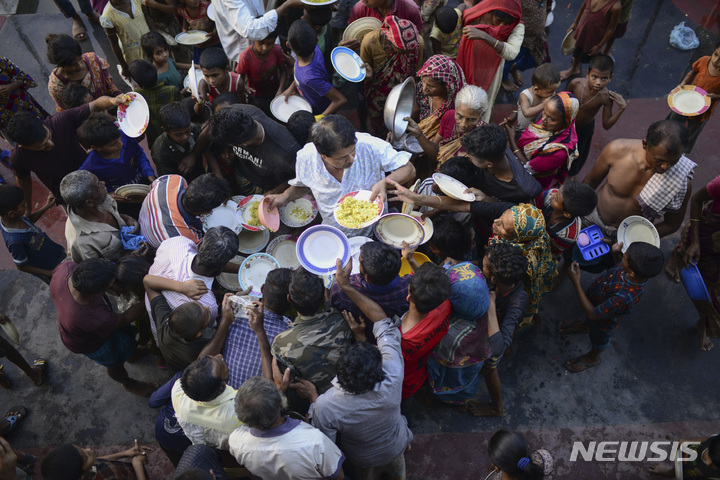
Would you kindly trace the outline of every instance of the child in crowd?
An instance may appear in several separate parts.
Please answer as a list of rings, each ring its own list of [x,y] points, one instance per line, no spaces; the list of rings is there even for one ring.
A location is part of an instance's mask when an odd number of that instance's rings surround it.
[[[573,62],[571,68],[560,72],[561,80],[565,80],[580,73],[580,63],[587,63],[595,56],[601,53],[605,45],[613,36],[616,30],[621,10],[621,0],[585,0],[581,6],[572,25],[568,28],[567,32],[574,30],[573,37],[575,41],[575,49],[573,53]]]
[[[54,242],[48,235],[35,225],[45,212],[55,205],[55,196],[50,193],[44,206],[29,216],[29,218],[24,216],[27,206],[22,189],[13,185],[0,185],[0,224],[6,245],[18,270],[35,275],[48,283],[55,267],[67,257],[64,247]]]
[[[132,77],[138,86],[135,91],[144,97],[149,107],[149,122],[145,134],[149,145],[153,145],[157,137],[161,136],[161,124],[159,112],[162,107],[167,104],[181,99],[178,89],[173,86],[163,85],[158,85],[158,76],[156,67],[151,63],[145,60],[136,60],[131,64],[130,69]]]
[[[156,167],[158,176],[181,173],[178,167],[180,163],[194,148],[201,131],[200,126],[191,122],[191,117],[187,108],[179,102],[174,102],[162,107],[159,112],[163,134],[155,140],[151,151],[151,155]],[[201,162],[197,162],[191,171],[182,175],[189,182],[205,173]]]
[[[430,34],[432,46],[432,50],[434,54],[441,54],[454,59],[457,57],[458,48],[462,35],[462,12],[460,8],[455,8],[448,6],[444,6],[437,9],[435,16],[435,24]]]
[[[92,102],[94,99],[89,89],[84,85],[77,83],[69,83],[62,92],[62,98],[63,102],[68,109],[74,108]]]
[[[156,31],[151,31],[142,36],[141,44],[146,60],[152,62],[156,68],[158,73],[158,83],[164,82],[166,85],[175,87],[182,91],[182,77],[178,70],[178,67],[185,70],[190,68],[190,64],[176,64],[174,60],[170,55],[170,48],[163,35]]]
[[[141,37],[146,33],[155,28],[141,0],[110,0],[105,7],[100,18],[100,24],[104,28],[109,40],[111,48],[117,59],[121,70],[121,75],[128,80],[130,76],[129,65],[136,60],[144,58],[141,43]]]
[[[80,170],[87,170],[95,174],[101,182],[105,182],[105,186],[108,192],[113,193],[118,187],[129,184],[150,184],[155,180],[156,176],[146,155],[136,139],[129,137],[119,130],[112,117],[103,112],[97,112],[91,114],[81,127],[83,133],[83,137],[92,149],[84,163],[80,166]]]
[[[195,30],[199,30],[209,34],[208,40],[198,45],[193,47],[193,62],[198,63],[202,53],[206,48],[215,47],[219,47],[220,42],[215,24],[211,18],[207,15],[207,10],[210,4],[210,0],[178,0],[178,14],[183,20],[183,24],[182,28],[183,32]]]
[[[327,26],[331,19],[333,12],[331,6],[317,6],[319,7],[304,8],[301,19],[307,22],[313,29],[316,33],[318,49],[322,52],[327,72],[332,72],[334,68],[331,59],[331,52],[335,45],[334,44],[331,32]]]
[[[488,320],[488,338],[492,356],[485,361],[481,370],[491,399],[491,403],[469,402],[469,409],[474,416],[502,416],[504,412],[501,391],[501,383],[497,368],[504,353],[511,344],[516,327],[525,315],[530,301],[528,293],[524,289],[524,277],[528,267],[528,262],[520,247],[507,243],[495,243],[487,246],[482,265],[483,274],[490,290],[490,304],[487,312]]]
[[[717,106],[720,95],[720,43],[717,43],[711,56],[704,56],[693,63],[692,68],[684,78],[679,86],[688,85],[695,85],[705,90],[711,100],[711,106],[707,111],[700,115],[690,117],[679,114],[672,111],[668,114],[667,119],[675,120],[688,126],[689,134],[689,138],[687,147],[685,153],[690,153],[694,146],[700,133],[713,113]]]
[[[0,103],[3,107],[0,111],[0,132],[6,140],[5,130],[10,119],[13,114],[20,111],[28,111],[36,114],[39,118],[43,119],[47,117],[48,113],[34,98],[29,92],[29,89],[37,86],[36,82],[27,74],[21,70],[6,58],[0,56]]]
[[[578,373],[598,365],[601,360],[600,356],[603,350],[609,347],[611,334],[618,324],[621,316],[629,314],[640,299],[649,279],[656,276],[664,269],[664,259],[662,251],[653,245],[643,242],[634,242],[628,246],[621,262],[596,279],[587,290],[583,292],[580,267],[576,261],[570,266],[569,276],[579,298],[581,306],[587,316],[587,321],[576,321],[561,327],[560,332],[564,334],[577,333],[588,333],[592,347],[588,353],[566,362],[565,366],[571,373]],[[623,244],[614,244],[612,250],[614,255],[619,255]]]
[[[191,122],[202,126],[208,119],[212,112],[209,104],[198,104],[196,100],[192,97],[185,97],[180,102],[188,111],[191,118]],[[234,94],[231,94],[234,98]]]
[[[294,74],[295,80],[283,94],[287,97],[299,91],[300,95],[310,103],[314,114],[321,114],[325,116],[335,113],[348,101],[332,84],[324,63],[324,59],[321,51],[317,45],[317,38],[315,32],[311,26],[303,20],[297,20],[289,28],[287,45],[298,58]]]
[[[464,156],[457,156],[449,159],[438,167],[438,173],[447,175],[467,185],[472,185],[476,184],[475,178],[477,177],[476,168],[468,157]],[[432,196],[445,196],[432,177],[427,177],[419,186],[417,190],[417,194]],[[452,217],[466,227],[469,224],[471,217],[470,213],[466,212],[454,212]],[[415,209],[428,216],[433,216],[441,211],[428,206],[420,206]]]
[[[625,110],[627,103],[619,93],[607,90],[607,86],[612,78],[614,70],[614,61],[608,55],[598,55],[591,59],[588,67],[587,78],[575,78],[568,84],[568,90],[573,93],[579,102],[579,109],[576,119],[575,126],[578,139],[578,156],[573,163],[569,171],[569,176],[577,175],[585,163],[589,154],[595,126],[595,117],[598,111],[603,107],[603,127],[606,131],[613,127]],[[613,113],[613,103],[618,104],[618,109]]]
[[[627,30],[629,21],[631,17],[632,10],[635,0],[621,0],[622,5],[618,20],[618,24],[612,37],[607,42],[603,53],[606,55],[610,55],[611,50],[615,40],[623,37]]]
[[[299,145],[303,146],[307,144],[309,140],[311,130],[316,121],[315,116],[310,112],[304,110],[300,110],[293,113],[289,118],[287,124],[287,129],[296,140]]]
[[[552,64],[547,63],[539,66],[533,71],[532,80],[532,86],[522,91],[519,97],[518,103],[517,114],[516,133],[521,134],[530,124],[534,122],[543,111],[548,99],[555,95],[556,91],[560,86],[560,74]]]
[[[270,103],[272,99],[280,95],[287,87],[288,72],[285,66],[286,59],[279,44],[275,43],[277,36],[277,31],[273,31],[265,39],[256,41],[241,53],[235,72],[243,77],[249,91],[253,94],[254,104],[270,116]]]
[[[235,93],[240,103],[248,103],[245,83],[242,77],[237,73],[229,71],[229,59],[222,49],[218,48],[208,48],[202,52],[199,62],[204,78],[199,81],[198,92],[200,97],[199,102],[203,103],[208,99],[212,104],[214,99],[224,93]]]

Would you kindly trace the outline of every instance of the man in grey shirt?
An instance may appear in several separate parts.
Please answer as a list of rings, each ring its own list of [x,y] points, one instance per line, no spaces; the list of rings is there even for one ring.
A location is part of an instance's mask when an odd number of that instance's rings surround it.
[[[342,313],[359,341],[345,348],[337,364],[337,377],[332,381],[333,387],[319,397],[313,384],[298,377],[292,385],[300,394],[312,402],[309,412],[311,423],[335,442],[339,436],[340,446],[349,461],[345,464],[354,472],[353,478],[364,479],[379,478],[388,473],[391,478],[405,478],[405,466],[404,453],[413,437],[405,418],[400,412],[400,406],[404,368],[404,364],[400,344],[399,318],[389,319],[380,306],[350,285],[349,278],[352,266],[350,261],[343,270],[340,264],[335,278],[341,288],[360,309],[365,317],[374,323],[373,332],[377,340],[377,346],[364,342],[364,322],[356,322],[351,314]]]

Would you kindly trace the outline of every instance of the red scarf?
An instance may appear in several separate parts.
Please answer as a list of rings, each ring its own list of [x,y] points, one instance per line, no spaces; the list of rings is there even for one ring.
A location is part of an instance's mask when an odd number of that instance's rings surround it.
[[[522,15],[520,0],[482,0],[481,2],[463,13],[463,25],[480,29],[500,41],[505,42],[519,22]],[[469,40],[463,35],[461,39],[457,56],[457,62],[463,70],[468,84],[479,86],[487,91],[492,83],[502,58],[493,48],[494,47],[481,40]],[[490,25],[472,25],[473,22],[492,10],[499,10],[515,17],[519,20],[509,25],[494,26]]]

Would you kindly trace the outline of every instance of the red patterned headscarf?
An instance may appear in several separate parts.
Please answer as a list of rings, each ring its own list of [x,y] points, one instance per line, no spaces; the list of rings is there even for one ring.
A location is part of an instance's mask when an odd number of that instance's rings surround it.
[[[423,88],[418,88],[417,99],[420,109],[420,118],[423,119],[433,113],[437,118],[441,118],[448,109],[454,108],[455,98],[458,91],[464,87],[465,83],[465,78],[463,72],[454,60],[444,55],[433,55],[426,61],[421,69],[417,73],[418,77],[428,76],[436,79],[442,82],[446,86],[447,96],[445,102],[433,112],[431,111],[428,99],[424,93]]]
[[[416,26],[410,21],[393,16],[389,16],[385,18],[381,27],[381,32],[395,48],[392,52],[388,54],[387,65],[389,68],[382,69],[378,74],[377,80],[392,86],[402,82],[408,76],[413,75],[417,67],[418,59],[421,54],[419,47],[419,33]]]
[[[381,29],[383,33],[396,48],[403,51],[414,51],[418,49],[419,45],[419,33],[416,26],[408,20],[402,19],[395,16],[389,16],[384,19]]]

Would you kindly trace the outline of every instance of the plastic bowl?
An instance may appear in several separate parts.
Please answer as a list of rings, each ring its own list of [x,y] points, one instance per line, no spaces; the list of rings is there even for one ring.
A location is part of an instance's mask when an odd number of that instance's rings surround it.
[[[695,301],[706,301],[710,303],[711,299],[700,272],[694,261],[687,267],[681,270],[680,275],[684,286],[690,298]]]
[[[592,225],[581,230],[580,235],[584,234],[587,238],[588,242],[585,246],[580,245],[579,241],[577,245],[585,261],[590,261],[595,259],[610,252],[610,246],[602,241],[604,237],[600,228],[596,225]]]

